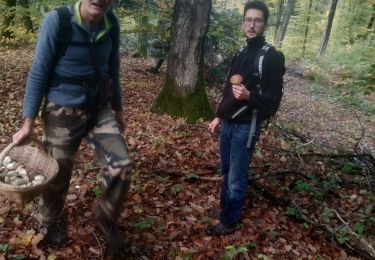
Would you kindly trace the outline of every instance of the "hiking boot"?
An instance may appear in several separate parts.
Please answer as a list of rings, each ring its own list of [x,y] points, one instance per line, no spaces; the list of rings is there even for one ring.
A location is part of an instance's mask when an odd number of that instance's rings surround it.
[[[64,244],[68,242],[69,238],[66,231],[58,226],[58,224],[52,224],[52,225],[46,228],[46,232],[43,239],[43,243],[46,245],[59,246]]]
[[[218,223],[218,224],[208,227],[206,232],[208,236],[218,236],[231,234],[235,232],[235,228],[226,225],[221,222]]]
[[[104,234],[107,244],[106,243],[105,255],[112,257],[114,259],[125,259],[129,252],[130,248],[130,243],[125,241],[125,240],[123,236],[114,222],[98,219],[98,224],[97,224],[101,232]]]
[[[221,210],[217,208],[213,207],[211,208],[209,208],[207,212],[207,214],[210,218],[219,220],[220,218],[220,216]]]

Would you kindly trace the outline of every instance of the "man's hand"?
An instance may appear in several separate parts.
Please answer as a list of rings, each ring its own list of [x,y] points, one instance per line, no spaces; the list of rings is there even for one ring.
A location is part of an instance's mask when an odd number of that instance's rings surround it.
[[[118,125],[120,132],[123,133],[125,129],[125,119],[124,112],[122,111],[115,111],[114,115],[115,117],[115,119]]]
[[[250,91],[246,89],[246,87],[242,84],[238,85],[232,85],[232,91],[233,93],[235,98],[239,100],[249,100],[250,96]]]
[[[209,124],[208,128],[209,132],[213,133],[214,134],[218,132],[221,121],[221,119],[217,117]]]
[[[20,130],[13,135],[12,138],[14,144],[17,145],[21,144],[23,142],[29,138],[32,132],[33,126],[34,126],[35,118],[26,118]]]

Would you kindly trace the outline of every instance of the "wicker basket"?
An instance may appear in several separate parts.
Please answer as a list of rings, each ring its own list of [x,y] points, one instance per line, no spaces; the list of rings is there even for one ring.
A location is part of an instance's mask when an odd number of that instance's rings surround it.
[[[21,204],[22,205],[30,201],[44,191],[57,174],[58,170],[58,164],[56,160],[45,151],[40,141],[34,139],[29,143],[24,145],[16,146],[13,143],[7,146],[0,154],[0,162],[2,162],[7,154],[15,161],[21,165],[25,166],[28,171],[31,170],[35,171],[45,176],[46,180],[42,183],[38,185],[27,187],[21,187],[8,184],[0,181],[0,193],[9,199]]]

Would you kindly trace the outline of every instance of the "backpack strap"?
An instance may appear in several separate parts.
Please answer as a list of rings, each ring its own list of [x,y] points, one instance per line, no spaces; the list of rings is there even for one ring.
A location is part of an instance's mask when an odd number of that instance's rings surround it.
[[[63,56],[64,56],[67,49],[70,44],[72,36],[72,25],[71,18],[72,20],[72,15],[68,7],[67,6],[63,6],[55,9],[57,11],[59,18],[59,24],[58,35],[57,48],[55,58],[55,65],[56,65],[59,59]]]
[[[262,90],[260,84],[262,78],[263,68],[263,61],[264,57],[267,52],[267,51],[273,46],[267,43],[258,51],[258,52],[254,62],[254,69],[253,76],[256,77],[257,81],[257,86],[255,87],[259,88],[259,92],[262,93]],[[249,134],[246,147],[250,148],[253,141],[253,138],[255,133],[257,122],[258,109],[253,109],[251,122]]]
[[[272,48],[272,45],[268,43],[266,43],[258,52],[256,57],[254,61],[254,70],[253,75],[257,80],[257,87],[260,88],[260,82],[262,78],[263,70],[263,63],[264,57],[266,54],[268,50]],[[261,93],[261,88],[260,91]]]
[[[107,16],[109,20],[112,24],[113,25],[110,32],[112,42],[112,46],[109,57],[109,71],[112,71],[113,67],[112,69],[113,64],[112,61],[115,61],[115,55],[116,51],[119,47],[120,39],[120,30],[118,21],[111,9],[110,11],[107,12]]]

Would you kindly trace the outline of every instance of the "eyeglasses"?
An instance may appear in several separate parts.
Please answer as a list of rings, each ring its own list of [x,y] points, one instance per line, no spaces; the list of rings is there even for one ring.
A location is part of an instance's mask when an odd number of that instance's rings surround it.
[[[256,26],[261,24],[264,23],[264,20],[260,18],[256,18],[254,19],[250,18],[246,18],[244,21],[245,25],[249,25],[248,26],[252,24],[254,24]]]

